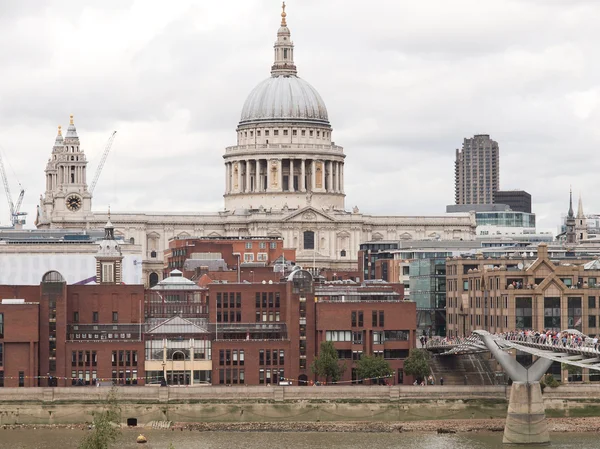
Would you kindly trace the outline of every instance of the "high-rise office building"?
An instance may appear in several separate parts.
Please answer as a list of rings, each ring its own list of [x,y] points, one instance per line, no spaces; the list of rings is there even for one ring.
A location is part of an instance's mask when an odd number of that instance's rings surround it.
[[[531,205],[531,196],[528,192],[521,190],[497,190],[494,195],[495,203],[500,204],[508,205],[512,211],[516,211],[520,212],[531,213],[532,210]]]
[[[456,149],[455,174],[455,204],[493,204],[495,192],[499,189],[499,150],[498,143],[485,134],[480,134],[470,139],[465,138],[463,143],[462,150]]]

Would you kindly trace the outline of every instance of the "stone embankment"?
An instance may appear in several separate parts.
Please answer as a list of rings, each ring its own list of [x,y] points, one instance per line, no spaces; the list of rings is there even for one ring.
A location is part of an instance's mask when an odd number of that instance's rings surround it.
[[[357,432],[390,433],[415,432],[436,433],[495,432],[503,432],[505,419],[458,419],[443,421],[380,422],[278,422],[244,423],[177,423],[169,430],[174,431],[225,432]],[[600,417],[591,417],[587,418],[548,418],[550,432],[598,432],[600,428]],[[88,429],[88,424],[68,425],[34,425],[14,424],[1,426],[0,429],[6,430],[17,429],[26,429],[34,431],[38,429],[53,429],[84,430]]]

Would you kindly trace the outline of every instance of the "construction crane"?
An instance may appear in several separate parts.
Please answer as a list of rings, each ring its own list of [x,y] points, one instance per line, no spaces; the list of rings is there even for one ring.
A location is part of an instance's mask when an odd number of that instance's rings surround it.
[[[104,165],[106,161],[114,140],[117,131],[113,131],[113,132],[107,142],[105,147],[104,152],[100,161],[93,180],[89,189],[90,194],[92,194],[94,190],[99,178]]]
[[[20,207],[21,207],[25,191],[19,182],[20,192],[16,206],[14,204],[12,198],[8,181],[5,170],[4,163],[0,151],[0,174],[2,178],[7,199],[9,205],[11,222],[12,226],[15,227],[25,224],[25,217],[27,214],[27,212],[20,212]]]

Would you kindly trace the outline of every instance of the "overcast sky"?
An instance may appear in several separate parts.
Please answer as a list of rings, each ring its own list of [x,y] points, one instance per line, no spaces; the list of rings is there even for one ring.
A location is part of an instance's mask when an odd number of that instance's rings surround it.
[[[581,191],[586,213],[600,213],[600,160],[597,156],[600,140],[600,0],[377,0],[287,0],[287,11],[299,74],[319,91],[327,105],[335,142],[346,149],[346,208],[358,205],[363,213],[404,215],[441,214],[454,200],[454,156],[464,137],[487,133],[500,145],[500,188],[526,190],[532,194],[540,229],[554,231],[567,208],[570,184],[576,197]],[[223,207],[224,171],[222,155],[225,147],[236,144],[235,130],[245,98],[255,85],[269,76],[273,46],[280,19],[280,0],[230,0],[226,1],[80,0],[1,0],[0,9],[0,146],[16,201],[19,180],[26,189],[24,208],[33,224],[36,204],[45,187],[44,172],[59,123],[66,127],[71,112],[88,158],[88,181],[92,180],[105,143],[114,129],[119,132],[94,194],[94,210],[141,211],[215,211]],[[0,224],[9,224],[7,201],[0,199]]]

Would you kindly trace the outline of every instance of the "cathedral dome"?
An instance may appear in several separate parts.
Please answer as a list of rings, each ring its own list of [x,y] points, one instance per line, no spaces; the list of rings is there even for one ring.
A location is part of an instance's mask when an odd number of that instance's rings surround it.
[[[309,83],[294,75],[288,76],[281,75],[268,78],[255,87],[246,100],[241,113],[240,125],[260,122],[283,121],[305,121],[329,126],[327,110],[324,102],[319,94]]]

